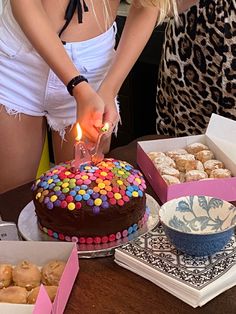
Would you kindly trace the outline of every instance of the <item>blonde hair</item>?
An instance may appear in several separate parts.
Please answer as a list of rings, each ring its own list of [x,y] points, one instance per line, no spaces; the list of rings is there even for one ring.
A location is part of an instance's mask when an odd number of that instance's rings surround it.
[[[135,5],[148,6],[153,6],[159,8],[160,13],[157,20],[157,25],[161,24],[169,15],[174,16],[177,20],[178,14],[177,4],[176,0],[133,0],[135,3]],[[105,25],[105,30],[107,30],[111,24],[111,15],[110,0],[99,0],[102,1],[103,7],[103,13]],[[91,0],[91,4],[92,10],[99,26],[102,32],[103,31],[104,31],[103,27],[102,27],[97,18],[93,2],[93,0]],[[126,1],[130,3],[133,1]]]
[[[102,1],[103,7],[103,15],[104,17],[105,31],[106,29],[107,31],[111,24],[111,10],[109,2],[109,0],[99,0]],[[97,18],[97,17],[94,6],[93,1],[91,1],[91,5],[93,13],[96,19],[98,25],[102,31],[104,31],[103,27],[102,27]]]
[[[143,6],[149,6],[151,5],[156,7],[159,8],[160,13],[157,20],[157,25],[161,24],[169,15],[173,16],[176,18],[178,17],[178,13],[177,4],[176,0],[136,0],[136,2]]]

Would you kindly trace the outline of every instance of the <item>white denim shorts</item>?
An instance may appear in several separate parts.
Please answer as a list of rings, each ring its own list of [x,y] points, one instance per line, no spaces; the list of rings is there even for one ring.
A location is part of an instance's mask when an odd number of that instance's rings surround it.
[[[70,96],[65,86],[34,49],[19,27],[12,14],[10,5],[10,1],[8,1],[0,18],[0,104],[4,105],[9,114],[16,114],[21,113],[34,116],[45,116],[50,127],[54,130],[59,132],[63,138],[65,127],[73,125],[76,121],[76,103],[74,98]],[[64,47],[73,62],[81,74],[87,78],[91,86],[97,91],[111,64],[115,54],[114,46],[115,46],[116,25],[114,23],[113,26],[102,34],[94,38],[80,42],[66,43]]]

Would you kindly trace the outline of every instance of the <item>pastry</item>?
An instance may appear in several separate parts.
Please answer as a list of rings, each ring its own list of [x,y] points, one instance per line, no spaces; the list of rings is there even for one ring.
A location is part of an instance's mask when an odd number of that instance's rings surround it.
[[[55,261],[51,261],[44,266],[43,265],[42,272],[42,280],[43,284],[51,286],[58,286],[59,284],[60,279],[64,270],[66,264],[64,261],[54,260]]]
[[[162,175],[162,174],[174,176],[178,178],[179,178],[180,174],[179,170],[178,170],[174,168],[164,164],[165,165],[161,164],[157,164],[156,167],[160,174]]]
[[[231,171],[229,169],[225,169],[220,168],[212,170],[210,174],[210,178],[227,178],[232,176]]]
[[[155,163],[153,164],[163,164],[168,165],[174,167],[175,167],[175,163],[174,160],[169,157],[165,155],[166,156],[161,156],[154,158],[153,162]]]
[[[188,182],[192,181],[196,181],[208,178],[208,176],[206,172],[198,170],[192,170],[187,172],[186,171],[185,177],[185,181]]]
[[[194,155],[200,151],[205,150],[209,150],[208,146],[205,145],[201,143],[194,143],[187,145],[185,149],[186,149],[186,150],[189,154],[193,154]]]
[[[159,164],[168,166],[172,167],[176,167],[175,161],[171,158],[167,156],[162,156],[164,157],[160,156],[162,157],[157,157],[153,160],[154,164]]]
[[[151,160],[154,160],[155,158],[164,157],[166,156],[165,153],[161,152],[151,152],[147,153],[147,154]]]
[[[28,261],[25,260],[17,264],[13,270],[12,275],[14,284],[21,287],[25,287],[28,291],[35,287],[40,285],[41,279],[41,273],[38,267],[34,264]]]
[[[166,155],[173,159],[175,159],[175,157],[179,155],[183,155],[189,153],[184,149],[175,149],[177,150],[168,151],[165,153]]]
[[[175,157],[176,166],[179,171],[184,172],[186,167],[186,162],[191,160],[195,160],[195,159],[194,155],[190,154],[185,154],[183,155],[179,155]]]
[[[207,161],[207,160],[214,159],[214,155],[212,151],[208,150],[204,150],[200,151],[194,155],[196,159],[202,162],[203,163]]]
[[[180,183],[180,181],[177,177],[169,175],[162,175],[162,177],[168,186],[169,185],[176,184]]]
[[[36,301],[40,288],[40,286],[38,286],[30,291],[27,299],[27,303],[30,304],[34,304]],[[58,286],[47,286],[45,285],[44,287],[46,290],[49,297],[52,303],[54,301],[57,291]]]
[[[209,176],[213,170],[221,168],[224,168],[224,164],[220,161],[215,159],[211,159],[204,162],[204,168],[206,172],[207,172]]]
[[[191,170],[197,170],[204,171],[204,167],[201,161],[197,160],[187,160],[185,164],[185,171],[187,172]]]
[[[9,287],[1,289],[0,290],[0,302],[9,303],[22,304],[26,304],[27,302],[27,291],[25,288],[16,286],[9,286]]]
[[[11,284],[12,280],[12,266],[9,264],[0,264],[0,289],[6,287],[7,287]]]

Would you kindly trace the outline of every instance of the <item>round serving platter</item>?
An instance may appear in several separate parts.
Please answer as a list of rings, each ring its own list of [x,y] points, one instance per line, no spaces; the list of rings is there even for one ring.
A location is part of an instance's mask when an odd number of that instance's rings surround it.
[[[130,241],[135,239],[151,230],[157,225],[158,221],[158,214],[159,206],[155,199],[146,193],[147,198],[146,205],[149,210],[149,214],[147,222],[140,229],[126,237],[109,243],[99,244],[77,244],[79,258],[88,258],[103,257],[113,255],[116,248]],[[21,212],[18,221],[18,226],[19,232],[21,236],[24,240],[33,241],[61,241],[50,237],[38,228],[37,219],[35,212],[35,208],[32,200],[31,202],[27,204]]]

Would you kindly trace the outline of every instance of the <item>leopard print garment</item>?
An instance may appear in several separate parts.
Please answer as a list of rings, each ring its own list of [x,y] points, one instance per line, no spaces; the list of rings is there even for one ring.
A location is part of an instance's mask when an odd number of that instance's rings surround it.
[[[236,0],[200,0],[198,5],[192,7],[186,12],[180,16],[181,21],[178,27],[172,18],[169,22],[166,29],[166,34],[158,81],[157,94],[157,133],[174,136],[179,136],[192,135],[204,133],[209,121],[210,117],[213,112],[226,117],[236,120]]]

